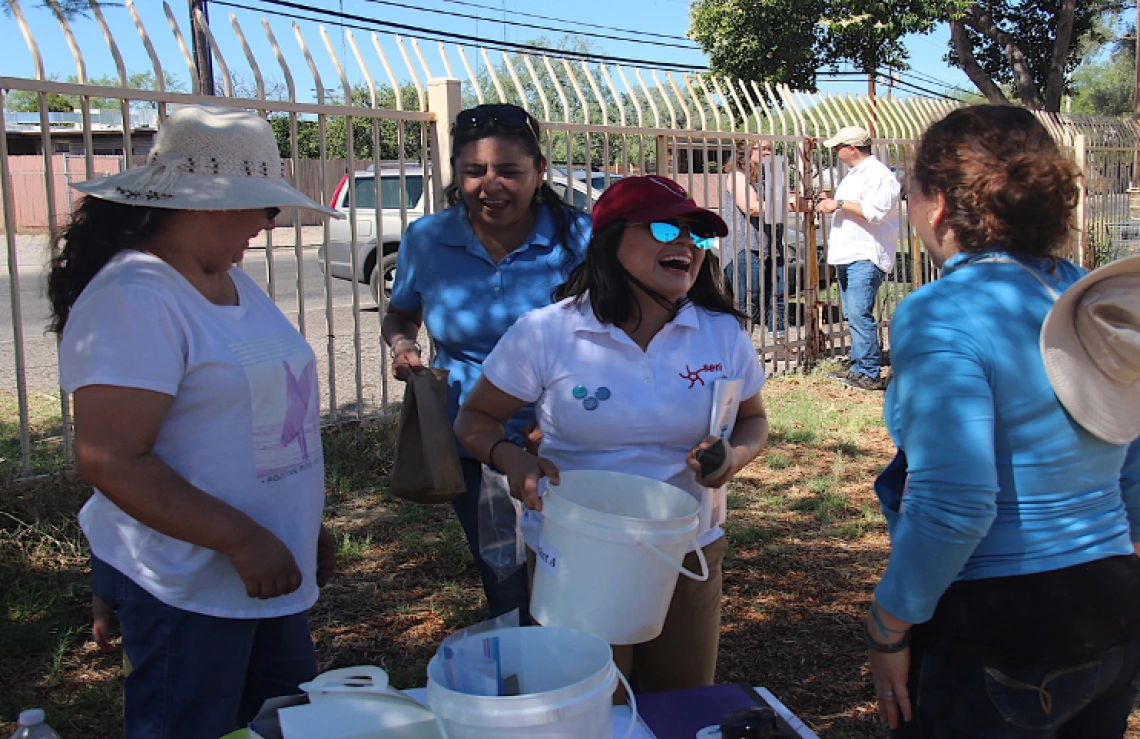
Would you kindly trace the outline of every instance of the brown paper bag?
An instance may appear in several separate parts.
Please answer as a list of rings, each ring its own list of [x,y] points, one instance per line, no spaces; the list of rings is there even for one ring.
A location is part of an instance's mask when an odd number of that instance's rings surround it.
[[[397,445],[394,466],[390,481],[390,491],[396,496],[419,503],[447,503],[466,490],[456,443],[446,409],[448,390],[448,370],[430,369],[423,372],[410,372],[399,422]]]

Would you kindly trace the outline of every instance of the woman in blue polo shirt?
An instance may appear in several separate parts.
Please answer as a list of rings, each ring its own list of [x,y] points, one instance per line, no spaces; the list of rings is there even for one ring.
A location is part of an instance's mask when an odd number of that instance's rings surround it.
[[[1058,255],[1069,239],[1080,173],[1030,111],[1010,106],[977,106],[954,111],[923,134],[915,159],[907,216],[943,277],[903,300],[891,324],[893,379],[886,393],[884,416],[901,453],[875,484],[891,536],[891,554],[863,626],[879,705],[895,739],[959,737],[1108,739],[1122,737],[1140,682],[1140,565],[1132,543],[1140,539],[1140,417],[1136,354],[1139,308],[1105,300],[1085,312],[1083,270]],[[1074,359],[1106,343],[1117,357],[1103,369],[1087,361],[1075,381],[1087,398],[1100,387],[1133,390],[1090,421],[1058,380],[1049,328],[1065,321],[1079,333],[1063,354]],[[1114,414],[1131,421],[1123,431],[1104,428]]]
[[[421,348],[415,339],[424,323],[436,346],[435,366],[450,371],[451,388],[448,406],[451,421],[482,372],[482,362],[509,327],[525,312],[550,304],[552,292],[582,260],[590,234],[589,216],[564,203],[544,181],[547,161],[541,154],[539,124],[524,109],[511,105],[481,105],[458,114],[452,131],[454,180],[447,192],[448,208],[409,225],[399,251],[396,277],[381,331],[392,352],[394,373],[400,380],[422,365]],[[501,582],[480,556],[478,510],[483,465],[460,448],[467,491],[452,503],[481,576],[491,618],[518,608],[527,619],[528,587],[525,567]],[[533,408],[528,406],[513,417],[506,432],[516,437],[535,420]]]

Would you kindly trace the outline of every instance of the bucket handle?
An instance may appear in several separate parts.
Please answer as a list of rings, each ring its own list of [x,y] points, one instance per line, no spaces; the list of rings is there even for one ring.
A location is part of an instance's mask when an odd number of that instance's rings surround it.
[[[639,716],[637,708],[637,703],[632,688],[620,669],[617,669],[615,664],[617,676],[626,691],[627,701],[630,708],[630,722],[626,733],[624,739],[631,739],[635,729],[639,721]]]
[[[639,716],[636,699],[633,691],[628,681],[621,671],[615,664],[614,667],[618,679],[626,690],[627,701],[630,707],[630,722],[625,735],[623,739],[631,739],[639,721]],[[436,725],[439,728],[442,739],[450,739],[443,721],[439,715],[435,714]]]
[[[701,574],[698,575],[686,569],[655,546],[639,539],[637,543],[658,557],[672,569],[681,575],[693,580],[700,582],[704,582],[708,580],[709,576],[709,571],[708,564],[702,549],[695,538],[691,542],[696,553],[701,567]]]

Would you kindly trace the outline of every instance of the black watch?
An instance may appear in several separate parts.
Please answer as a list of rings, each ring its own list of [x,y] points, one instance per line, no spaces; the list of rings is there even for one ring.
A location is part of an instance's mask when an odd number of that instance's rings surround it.
[[[841,199],[837,199],[836,201],[837,205],[837,209],[842,209],[844,205],[845,201],[845,200]]]

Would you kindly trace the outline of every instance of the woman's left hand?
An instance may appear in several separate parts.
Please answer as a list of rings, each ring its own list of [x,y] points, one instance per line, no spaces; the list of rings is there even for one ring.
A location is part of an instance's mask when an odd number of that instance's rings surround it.
[[[329,530],[322,524],[319,531],[317,545],[317,563],[316,580],[318,587],[323,587],[331,578],[335,571],[337,546],[335,538]]]
[[[687,465],[696,475],[696,481],[704,487],[717,488],[725,484],[743,466],[737,464],[737,453],[736,448],[726,441],[726,447],[730,457],[727,471],[715,479],[706,480],[702,477],[700,464],[695,455],[700,451],[709,448],[718,442],[719,437],[710,435],[697,445],[691,449],[686,458]]]
[[[893,729],[897,729],[901,720],[909,722],[912,718],[912,710],[907,686],[910,660],[910,648],[908,647],[898,652],[888,653],[869,651],[869,659],[875,691],[879,706],[880,717]]]

